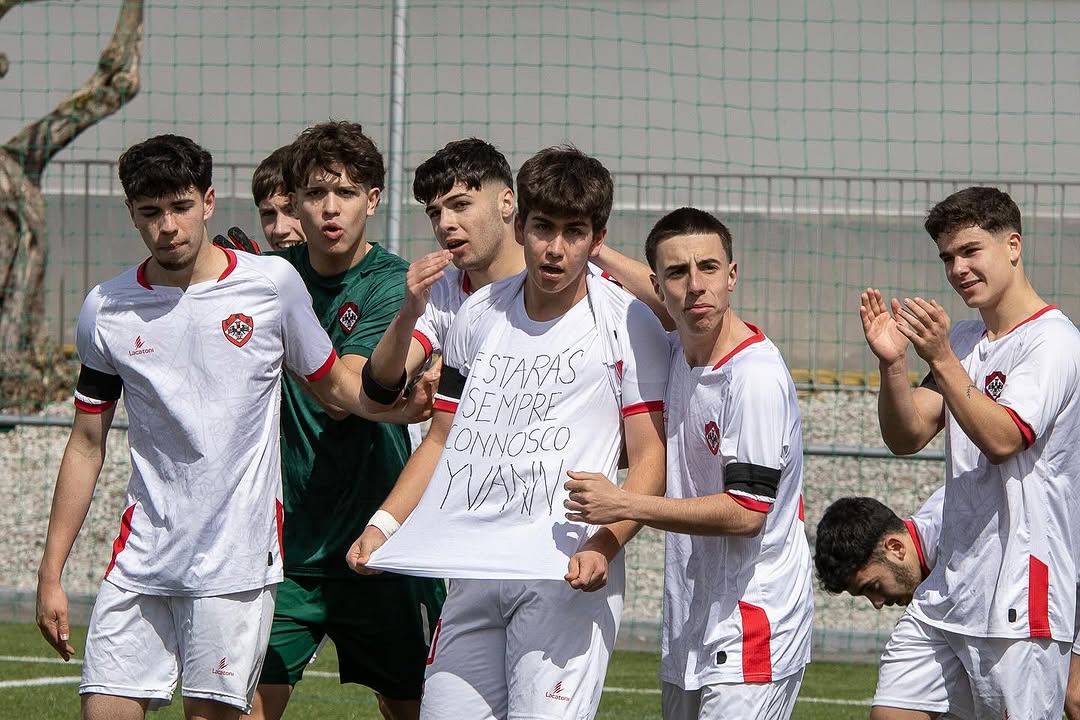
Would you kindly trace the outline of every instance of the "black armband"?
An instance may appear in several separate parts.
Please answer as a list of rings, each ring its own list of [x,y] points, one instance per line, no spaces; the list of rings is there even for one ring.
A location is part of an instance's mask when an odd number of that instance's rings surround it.
[[[77,393],[87,398],[103,402],[113,402],[119,399],[122,393],[123,383],[119,376],[96,370],[82,364],[76,387]]]
[[[361,372],[362,386],[364,392],[370,400],[381,405],[393,405],[399,397],[406,384],[408,374],[403,370],[401,379],[396,387],[385,387],[374,378],[371,369],[371,364],[370,360],[364,364]]]
[[[455,402],[461,399],[468,376],[457,369],[444,364],[440,374],[440,379],[438,389],[438,394],[448,398],[452,398]]]
[[[941,394],[941,392],[932,371],[929,371],[920,383],[919,387],[925,388]]]
[[[737,490],[748,494],[775,500],[781,474],[781,470],[748,463],[741,463],[735,462],[724,466],[724,482],[725,490]]]

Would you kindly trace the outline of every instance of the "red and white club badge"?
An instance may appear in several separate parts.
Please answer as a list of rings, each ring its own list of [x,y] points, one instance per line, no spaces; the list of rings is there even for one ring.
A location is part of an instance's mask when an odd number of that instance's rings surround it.
[[[221,322],[223,332],[226,338],[237,347],[242,347],[250,338],[253,332],[253,318],[242,313],[234,313]]]
[[[360,318],[358,308],[356,304],[352,302],[347,302],[338,309],[338,321],[343,331],[347,334],[351,334]]]
[[[985,377],[985,394],[996,401],[997,401],[1004,388],[1006,380],[1006,375],[998,370]]]
[[[716,421],[709,421],[704,428],[705,439],[709,448],[713,455],[717,455],[720,447],[720,431]]]

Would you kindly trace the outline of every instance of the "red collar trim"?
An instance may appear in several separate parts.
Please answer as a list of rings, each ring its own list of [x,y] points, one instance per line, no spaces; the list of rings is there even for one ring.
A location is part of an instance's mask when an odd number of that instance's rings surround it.
[[[151,258],[147,258],[143,263],[138,266],[137,273],[137,283],[148,290],[153,290],[153,288],[146,276],[146,268]]]
[[[227,254],[228,262],[226,269],[221,274],[218,279],[218,281],[223,280],[231,274],[236,267],[237,263],[237,258],[235,252],[227,248],[221,248]]]
[[[755,334],[744,340],[715,364],[712,369],[717,370],[734,356],[747,347],[753,344],[764,341],[765,337],[758,327],[749,323],[745,323]]]
[[[923,579],[929,576],[930,570],[925,560],[922,544],[917,528],[911,519],[905,519],[904,523],[914,544],[916,550]]]
[[[467,271],[462,271],[462,275],[461,288],[466,295],[470,295],[473,291],[470,279]]]
[[[1037,319],[1049,311],[1057,309],[1056,305],[1051,304],[1042,308],[1026,319],[1022,321],[1008,331],[1011,333],[1021,326]]]
[[[221,248],[227,256],[227,266],[223,272],[218,276],[218,281],[223,280],[233,272],[237,265],[237,258],[235,252],[226,248]],[[154,290],[146,275],[146,267],[152,258],[147,258],[143,263],[138,266],[136,278],[139,285],[149,290]]]

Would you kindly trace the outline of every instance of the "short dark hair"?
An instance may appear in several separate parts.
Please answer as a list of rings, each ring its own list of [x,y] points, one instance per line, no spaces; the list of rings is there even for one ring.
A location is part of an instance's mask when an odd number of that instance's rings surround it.
[[[209,152],[187,137],[170,134],[164,134],[149,138],[128,148],[118,159],[118,174],[127,199],[168,197],[180,195],[193,187],[204,195],[212,184],[212,157]]]
[[[924,226],[931,238],[936,241],[945,236],[967,228],[978,227],[991,234],[1007,231],[1022,234],[1021,215],[1019,208],[1008,194],[994,187],[973,186],[954,193],[934,206],[927,215]]]
[[[469,138],[450,142],[416,168],[412,187],[415,199],[425,205],[448,192],[459,182],[470,190],[479,190],[485,182],[497,181],[513,189],[513,175],[506,157],[490,143],[477,138]]]
[[[700,209],[689,207],[682,207],[667,214],[658,221],[649,232],[645,245],[645,251],[648,264],[655,272],[657,247],[662,242],[673,237],[683,235],[702,235],[715,234],[719,236],[729,263],[733,261],[733,240],[729,229],[713,215]]]
[[[330,171],[334,165],[341,165],[353,181],[370,189],[383,187],[385,175],[383,158],[376,145],[363,131],[361,124],[344,121],[329,121],[305,129],[292,144],[283,172],[286,192],[295,192],[307,182],[312,172],[316,170]]]
[[[283,172],[285,166],[288,162],[291,145],[286,145],[275,150],[260,163],[253,173],[251,188],[254,204],[257,206],[269,197],[286,194]]]
[[[870,561],[885,559],[881,543],[887,533],[907,531],[904,522],[888,507],[874,498],[866,497],[844,497],[836,501],[827,508],[817,526],[814,561],[820,583],[827,592],[838,594],[848,589],[855,574]]]
[[[523,224],[531,211],[537,211],[560,217],[589,217],[594,232],[605,228],[612,208],[614,189],[610,173],[599,160],[586,155],[572,145],[563,145],[545,148],[527,160],[521,167],[517,176],[517,192],[518,216]]]

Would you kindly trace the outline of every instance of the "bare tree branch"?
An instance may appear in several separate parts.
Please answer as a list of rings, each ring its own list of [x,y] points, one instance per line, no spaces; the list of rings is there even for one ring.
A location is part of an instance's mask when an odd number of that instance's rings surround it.
[[[18,5],[40,1],[38,0],[0,0],[0,21],[9,10]],[[6,53],[0,52],[0,78],[5,77],[9,69],[9,61]]]
[[[139,89],[139,65],[141,50],[144,0],[125,0],[122,5],[111,40],[100,56],[95,73],[83,86],[66,98],[49,113],[34,123],[25,127],[4,145],[3,149],[17,160],[32,183],[39,184],[47,162],[86,129],[112,114],[135,96]],[[0,18],[6,9],[0,3]]]

